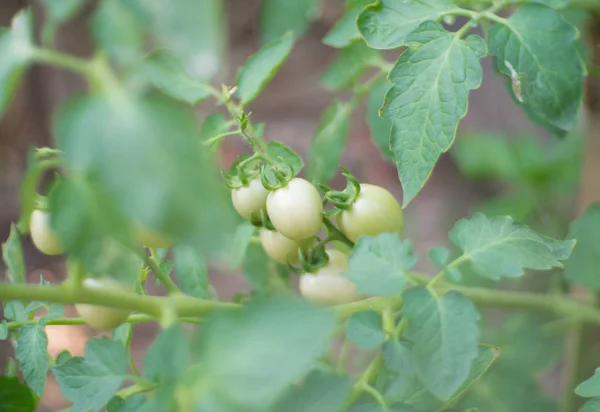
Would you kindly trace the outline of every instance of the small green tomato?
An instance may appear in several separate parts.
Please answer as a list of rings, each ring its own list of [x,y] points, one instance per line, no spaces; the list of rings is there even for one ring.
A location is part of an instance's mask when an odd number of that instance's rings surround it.
[[[348,268],[348,256],[337,250],[326,250],[329,257],[329,263],[314,273],[308,273],[301,276],[299,286],[301,294],[305,299],[319,304],[328,305],[336,305],[354,302],[359,300],[363,297],[356,290],[356,286],[352,281],[340,275]]]
[[[30,232],[33,243],[39,251],[47,255],[58,255],[64,253],[64,250],[61,245],[57,235],[50,225],[50,216],[47,212],[40,210],[34,210],[30,219]]]
[[[308,239],[299,241],[292,240],[287,238],[278,232],[262,228],[260,231],[260,237],[261,243],[267,255],[277,262],[284,264],[288,263],[295,264],[299,262],[299,250],[302,249],[305,253],[312,242],[312,239]]]
[[[337,216],[336,220],[340,230],[353,242],[357,242],[360,236],[364,235],[371,236],[375,236],[382,233],[397,233],[401,236],[404,226],[404,221],[403,212],[400,205],[392,194],[385,189],[375,185],[367,184],[360,184],[360,192],[357,198],[350,208]]]
[[[87,324],[96,329],[101,331],[114,329],[126,321],[131,312],[126,310],[101,306],[85,304],[76,304],[75,307],[77,311]],[[93,278],[88,278],[84,280],[83,285],[88,288],[102,290],[123,290],[123,287],[117,282],[108,278],[97,279]]]
[[[317,234],[321,228],[322,222],[323,207],[319,193],[315,187],[309,182],[300,178],[294,178],[285,186],[270,193],[267,199],[267,211],[270,219],[276,230],[289,239],[294,240],[300,240],[309,238]]]
[[[232,190],[231,194],[233,206],[239,214],[244,218],[249,220],[253,217],[260,217],[260,211],[266,207],[267,198],[270,192],[263,186],[260,177],[257,177],[249,182],[247,186]]]

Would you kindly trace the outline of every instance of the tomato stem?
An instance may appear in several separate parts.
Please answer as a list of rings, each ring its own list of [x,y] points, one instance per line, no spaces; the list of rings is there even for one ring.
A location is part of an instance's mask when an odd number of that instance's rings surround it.
[[[355,244],[342,233],[328,218],[324,216],[323,218],[323,222],[327,230],[327,238],[330,240],[336,240],[341,242],[345,244],[351,248],[353,248]]]
[[[154,274],[158,279],[165,287],[170,294],[174,293],[181,292],[179,288],[171,278],[168,273],[165,273],[160,267],[160,261],[158,260],[158,256],[155,249],[151,248],[150,247],[150,251],[153,257],[147,255],[147,254],[141,250],[139,254],[142,258],[147,267],[149,267]]]

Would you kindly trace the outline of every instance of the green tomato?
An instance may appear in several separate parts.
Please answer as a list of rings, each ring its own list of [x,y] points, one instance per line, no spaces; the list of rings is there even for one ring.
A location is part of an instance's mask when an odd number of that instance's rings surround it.
[[[248,185],[237,189],[232,190],[231,194],[233,206],[239,214],[244,218],[249,220],[253,217],[260,217],[260,211],[266,207],[267,198],[270,192],[263,186],[259,176],[248,183]]]
[[[57,235],[50,225],[50,216],[47,212],[40,210],[34,210],[30,219],[30,232],[33,243],[39,251],[47,255],[58,255],[64,253],[64,250],[61,245]]]
[[[355,283],[340,275],[348,268],[348,256],[337,250],[328,250],[327,253],[330,259],[327,265],[319,269],[314,273],[309,273],[305,274],[300,277],[299,287],[301,295],[308,300],[319,304],[330,305],[336,305],[349,303],[357,301],[361,299],[362,295],[357,292]]]
[[[134,231],[134,235],[137,242],[145,246],[152,248],[168,248],[172,246],[174,242],[171,238],[160,233],[149,230],[144,227],[140,225],[136,225]]]
[[[115,328],[125,322],[130,314],[130,312],[126,310],[102,306],[85,304],[76,304],[75,307],[80,316],[84,319],[87,324],[98,330],[110,330]],[[117,282],[108,278],[99,279],[91,278],[84,279],[83,285],[88,288],[102,290],[123,290],[123,287]]]
[[[382,233],[397,233],[401,236],[404,226],[404,221],[403,212],[401,206],[390,192],[378,186],[369,184],[361,184],[358,197],[349,209],[344,211],[335,218],[340,229],[352,242],[357,242],[360,236],[364,235],[371,236],[375,236]]]
[[[322,222],[323,207],[319,193],[313,185],[304,179],[298,178],[294,178],[285,186],[270,193],[267,199],[267,211],[270,219],[276,230],[286,237],[292,240],[300,240],[309,238],[317,234],[321,228]]]
[[[262,228],[260,231],[260,238],[263,248],[269,257],[278,262],[284,264],[288,263],[295,264],[299,262],[299,250],[302,249],[305,253],[312,242],[312,238],[299,241],[292,240],[287,238],[278,232]]]

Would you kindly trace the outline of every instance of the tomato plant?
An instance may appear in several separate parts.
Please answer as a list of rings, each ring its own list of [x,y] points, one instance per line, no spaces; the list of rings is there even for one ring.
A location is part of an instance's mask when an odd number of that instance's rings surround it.
[[[337,54],[320,81],[335,97],[321,116],[304,158],[272,133],[251,109],[325,6],[322,0],[262,0],[259,23],[261,43],[240,67],[234,80],[224,80],[225,8],[223,0],[129,0],[70,1],[42,0],[41,7],[21,9],[0,32],[0,115],[6,116],[27,69],[40,64],[79,75],[88,85],[82,93],[64,99],[53,112],[51,147],[31,147],[21,184],[20,213],[1,249],[6,274],[0,288],[3,311],[0,336],[14,351],[0,380],[0,410],[25,411],[41,408],[53,378],[70,411],[375,412],[547,412],[600,411],[600,377],[596,340],[600,320],[599,277],[600,205],[589,200],[572,221],[573,186],[578,182],[582,155],[591,156],[576,136],[585,89],[598,75],[597,38],[585,39],[585,25],[600,24],[600,4],[591,0],[347,0],[341,17],[321,40]],[[416,253],[409,237],[421,230],[424,203],[413,203],[430,178],[438,161],[449,149],[459,171],[474,180],[502,182],[508,189],[453,225],[444,243]],[[553,138],[543,147],[537,137],[487,133],[456,136],[460,121],[466,116],[471,92],[482,85],[484,58],[490,57],[514,104]],[[343,155],[355,120],[364,117],[374,146],[400,179],[396,186],[369,181],[361,170],[350,171]],[[60,256],[67,268],[64,281],[34,283],[27,275],[23,240],[29,239],[42,254]],[[62,25],[85,14],[96,51],[88,58],[62,52],[54,38]],[[84,325],[110,333],[88,339],[81,353],[49,353],[52,325]],[[222,270],[241,272],[248,285],[226,300],[213,275]],[[132,345],[139,323],[154,323],[159,331],[143,354]],[[224,140],[243,141],[245,150],[232,163],[221,160]],[[549,371],[561,376],[551,394],[542,376]],[[593,95],[587,104],[594,115]]]

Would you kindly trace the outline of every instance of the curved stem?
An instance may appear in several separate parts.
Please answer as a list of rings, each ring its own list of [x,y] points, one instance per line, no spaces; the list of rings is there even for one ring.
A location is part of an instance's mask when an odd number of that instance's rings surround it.
[[[383,363],[383,357],[380,352],[372,361],[359,379],[354,385],[352,390],[350,394],[344,403],[344,404],[340,410],[346,412],[359,397],[363,391],[368,390],[366,388],[370,387],[370,383],[376,376],[380,368]]]
[[[324,216],[323,218],[323,222],[327,230],[329,240],[337,240],[342,242],[351,248],[355,247],[354,246],[354,242],[347,238],[346,235],[341,232],[329,219]]]
[[[158,262],[154,258],[149,256],[144,252],[140,250],[139,254],[142,259],[147,266],[151,269],[154,274],[165,287],[169,293],[169,294],[181,292],[179,288],[171,278],[168,274],[161,270]],[[150,251],[155,255],[156,255],[155,251]]]
[[[61,67],[86,77],[92,76],[93,70],[91,61],[48,49],[34,49],[33,54],[33,60],[37,62]]]
[[[154,383],[143,381],[145,382],[140,382],[128,387],[121,389],[116,395],[123,399],[127,399],[127,398],[137,394],[147,392],[155,389],[158,385]]]

